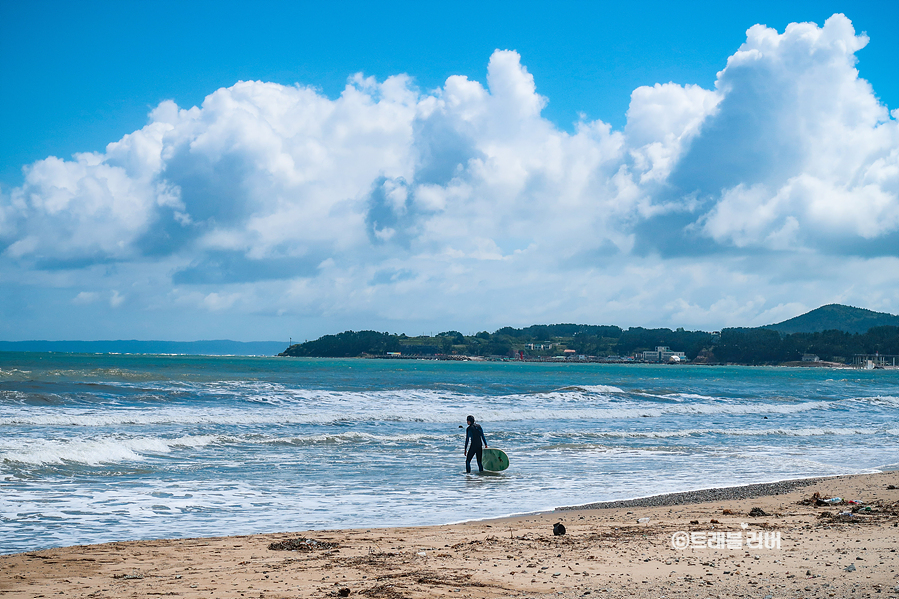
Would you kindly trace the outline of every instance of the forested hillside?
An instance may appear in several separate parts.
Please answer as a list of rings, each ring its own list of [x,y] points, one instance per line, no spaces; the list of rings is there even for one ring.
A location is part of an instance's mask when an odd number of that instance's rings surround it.
[[[727,328],[718,333],[679,329],[633,327],[625,329],[612,325],[561,324],[528,326],[523,328],[503,327],[492,333],[484,331],[469,336],[457,331],[446,331],[433,336],[410,337],[406,335],[368,331],[348,331],[289,347],[280,355],[303,357],[344,357],[400,355],[405,356],[457,356],[542,359],[574,359],[595,358],[640,360],[643,351],[665,346],[676,352],[684,352],[687,360],[697,363],[772,364],[801,361],[804,355],[813,354],[825,361],[849,363],[856,354],[899,354],[899,326],[888,325],[857,331],[866,322],[880,322],[899,317],[845,306],[829,305],[776,325],[757,328]],[[829,330],[786,333],[775,328],[805,327],[813,329],[824,324],[833,325]]]

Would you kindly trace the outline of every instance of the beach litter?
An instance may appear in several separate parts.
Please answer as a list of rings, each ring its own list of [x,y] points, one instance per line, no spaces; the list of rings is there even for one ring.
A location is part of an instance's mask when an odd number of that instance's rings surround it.
[[[825,506],[843,503],[858,505],[863,502],[857,501],[845,501],[840,497],[832,497],[822,496],[820,493],[816,492],[811,497],[802,500],[796,503],[802,505],[806,505]]]
[[[758,507],[753,507],[750,511],[748,515],[751,517],[759,517],[768,516],[769,514],[765,512],[765,511]]]

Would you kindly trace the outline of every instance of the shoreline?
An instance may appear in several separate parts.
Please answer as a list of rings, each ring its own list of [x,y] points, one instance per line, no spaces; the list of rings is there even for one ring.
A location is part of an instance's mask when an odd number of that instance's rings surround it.
[[[359,597],[363,599],[415,599],[439,596],[485,599],[497,597],[615,598],[758,597],[850,597],[862,592],[892,595],[899,583],[899,471],[755,484],[561,508],[548,512],[437,526],[304,531],[208,538],[120,542],[52,549],[0,556],[0,597],[14,599],[58,595],[91,598],[166,596],[232,598]],[[738,535],[745,546],[708,545],[716,535]],[[844,498],[839,504],[815,505],[814,494]],[[772,539],[771,548],[750,545],[750,537]],[[673,543],[677,535],[686,535],[690,546],[678,550]],[[555,523],[563,523],[567,534],[553,535]]]
[[[187,358],[192,357],[215,358],[284,358],[318,360],[384,360],[442,362],[466,362],[560,364],[564,365],[579,364],[619,365],[634,366],[672,366],[771,368],[781,368],[822,369],[868,371],[876,370],[895,371],[899,370],[899,366],[884,365],[869,369],[855,364],[825,361],[813,362],[790,361],[784,362],[756,364],[752,363],[688,361],[667,363],[638,360],[609,360],[599,357],[583,359],[556,357],[518,359],[463,355],[453,356],[422,354],[414,354],[398,356],[375,355],[341,356],[290,356],[283,353],[273,354],[249,354],[136,352],[37,350],[0,349],[0,354],[44,354],[64,356],[125,356]]]
[[[497,521],[584,510],[677,506],[729,499],[753,499],[759,497],[782,494],[806,486],[812,485],[830,478],[845,476],[860,476],[858,474],[819,476],[805,478],[787,479],[762,483],[753,483],[728,487],[713,487],[630,498],[556,507],[526,512],[516,512],[501,516],[487,517],[480,519],[467,519],[429,526],[445,526],[471,524],[487,521]],[[379,528],[377,525],[369,528]]]
[[[564,506],[549,507],[523,512],[513,512],[497,516],[486,516],[482,518],[468,518],[433,524],[409,524],[356,526],[333,528],[310,529],[306,532],[314,533],[319,530],[326,531],[348,531],[366,529],[382,530],[404,528],[423,528],[447,526],[456,526],[550,515],[566,512],[602,509],[661,507],[679,506],[728,499],[750,499],[772,495],[779,495],[803,486],[808,486],[827,479],[845,476],[861,476],[865,474],[847,474],[782,480],[721,487],[711,487],[615,500],[611,500]],[[116,540],[89,543],[66,546],[41,547],[12,553],[0,553],[0,557],[40,551],[49,551],[74,547],[86,547],[116,543],[139,543],[169,541],[175,542],[188,539],[221,538],[214,535],[207,537],[170,537]],[[274,533],[259,532],[234,536],[248,536],[270,534]]]

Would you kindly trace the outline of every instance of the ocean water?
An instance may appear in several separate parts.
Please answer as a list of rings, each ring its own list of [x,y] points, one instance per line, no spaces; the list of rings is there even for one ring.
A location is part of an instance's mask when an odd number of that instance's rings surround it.
[[[109,541],[378,526],[438,524],[668,492],[815,476],[868,472],[899,468],[899,371],[633,365],[511,363],[15,353],[0,353],[0,553]],[[508,471],[490,475],[464,475],[464,419],[471,413],[482,423],[489,444],[506,450],[512,463]]]

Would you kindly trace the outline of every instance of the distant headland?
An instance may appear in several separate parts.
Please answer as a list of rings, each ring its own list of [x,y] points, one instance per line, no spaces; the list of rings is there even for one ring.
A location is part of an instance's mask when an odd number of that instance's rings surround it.
[[[559,324],[530,326],[523,328],[504,327],[492,332],[483,331],[473,335],[464,335],[457,331],[446,331],[433,336],[416,336],[368,331],[349,331],[290,346],[278,355],[292,357],[360,357],[396,359],[562,361],[620,363],[664,363],[835,366],[874,368],[899,366],[899,316],[831,303],[781,323],[752,328],[728,328],[711,332],[632,327],[625,329],[612,325]]]

